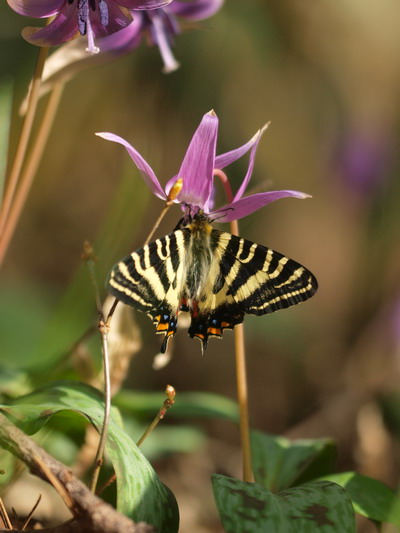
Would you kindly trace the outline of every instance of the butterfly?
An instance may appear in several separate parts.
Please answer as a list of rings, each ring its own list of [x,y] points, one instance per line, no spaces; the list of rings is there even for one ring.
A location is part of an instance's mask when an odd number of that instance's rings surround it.
[[[161,352],[165,353],[169,340],[176,332],[178,316],[181,311],[190,312],[191,322],[188,332],[191,337],[201,339],[203,354],[207,346],[209,337],[222,337],[224,329],[232,329],[243,321],[245,314],[262,315],[295,305],[310,298],[318,288],[317,280],[312,273],[298,263],[271,249],[231,234],[213,229],[206,214],[199,213],[187,219],[182,219],[173,232],[140,248],[118,262],[111,271],[108,283],[108,291],[119,300],[147,314],[156,326],[156,333],[164,333]]]

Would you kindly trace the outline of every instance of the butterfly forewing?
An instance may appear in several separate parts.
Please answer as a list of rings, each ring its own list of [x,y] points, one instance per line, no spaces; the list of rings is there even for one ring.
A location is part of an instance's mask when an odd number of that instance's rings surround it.
[[[277,310],[295,305],[306,300],[312,296],[317,289],[317,282],[314,276],[305,268],[298,263],[273,250],[227,233],[220,233],[215,231],[217,235],[221,257],[220,261],[221,271],[226,280],[227,292],[245,313],[261,315],[273,312]]]
[[[176,231],[137,250],[117,263],[111,271],[109,282],[109,291],[117,298],[123,302],[149,315],[155,324],[157,332],[166,334],[166,338],[174,334],[176,330],[176,318],[179,308],[180,295],[182,291],[185,249],[190,238],[190,232],[184,229]]]

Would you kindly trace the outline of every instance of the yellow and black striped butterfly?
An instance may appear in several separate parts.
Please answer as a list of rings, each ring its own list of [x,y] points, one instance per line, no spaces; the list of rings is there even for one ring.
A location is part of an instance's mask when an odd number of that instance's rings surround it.
[[[198,214],[186,221],[182,220],[175,231],[137,250],[117,263],[111,271],[108,287],[109,292],[123,302],[148,315],[156,326],[156,332],[165,334],[161,349],[162,354],[166,351],[168,341],[176,332],[179,311],[188,311],[191,315],[191,322],[188,332],[191,337],[199,338],[202,342],[202,352],[206,349],[209,336],[222,337],[223,329],[232,329],[244,320],[244,314],[262,315],[295,305],[308,299],[316,292],[318,285],[312,273],[296,262],[275,251],[231,234],[213,229],[206,215]]]

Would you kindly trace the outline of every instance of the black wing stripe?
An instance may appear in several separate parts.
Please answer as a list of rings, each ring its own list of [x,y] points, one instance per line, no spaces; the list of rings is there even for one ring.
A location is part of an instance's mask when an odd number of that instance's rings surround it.
[[[134,252],[129,256],[120,261],[112,270],[109,282],[109,289],[111,293],[123,301],[149,314],[163,304],[165,299],[173,300],[175,296],[176,279],[178,270],[185,252],[183,249],[191,235],[184,231],[178,231],[155,241]],[[167,304],[171,306],[171,301]]]
[[[308,299],[314,294],[317,288],[317,283],[313,275],[298,263],[273,250],[229,234],[217,232],[216,238],[220,256],[220,275],[214,284],[213,293],[216,294],[223,289],[224,284],[227,284],[226,296],[230,296],[237,305],[247,313],[261,315],[295,305]]]

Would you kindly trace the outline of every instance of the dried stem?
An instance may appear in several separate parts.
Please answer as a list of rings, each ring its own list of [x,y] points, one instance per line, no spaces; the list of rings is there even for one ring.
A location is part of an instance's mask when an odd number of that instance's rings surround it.
[[[140,447],[144,441],[150,434],[155,428],[161,420],[165,417],[167,410],[173,406],[174,402],[175,394],[176,394],[175,390],[171,385],[167,385],[165,393],[166,393],[167,397],[159,411],[154,419],[137,442],[137,446]]]
[[[6,509],[3,502],[2,498],[0,496],[0,515],[3,521],[6,528],[11,530],[12,528],[13,530],[12,524],[10,520]]]
[[[107,324],[102,321],[100,321],[99,329],[101,334],[102,340],[103,367],[104,379],[104,390],[105,400],[104,417],[97,451],[95,461],[90,487],[92,492],[95,492],[100,470],[103,463],[103,458],[106,441],[110,415],[111,405],[111,395],[110,374],[108,348],[108,334],[109,328]]]
[[[89,242],[85,242],[82,257],[88,268],[90,279],[92,283],[94,291],[97,310],[99,315],[99,330],[101,335],[102,343],[103,372],[104,376],[104,416],[97,450],[94,465],[90,487],[91,491],[95,492],[100,470],[103,463],[103,457],[106,443],[111,407],[111,390],[109,362],[108,343],[108,335],[109,327],[105,320],[94,269],[94,263],[96,259],[92,247]]]
[[[41,47],[39,50],[36,64],[31,84],[27,112],[22,127],[11,171],[8,179],[2,207],[0,214],[0,235],[5,225],[10,209],[18,182],[28,143],[32,128],[33,122],[36,112],[39,95],[42,74],[45,62],[48,52],[48,47]]]
[[[243,478],[244,482],[253,482],[254,478],[252,468],[252,462],[250,440],[249,407],[246,365],[246,357],[244,337],[244,328],[243,323],[235,326],[234,330],[235,348],[235,357],[238,401],[239,405],[240,423],[240,429],[242,456]],[[214,168],[214,173],[222,182],[228,202],[232,202],[233,196],[231,188],[226,174],[220,170]],[[238,223],[236,219],[235,221],[230,222],[230,228],[233,235],[239,236]]]
[[[21,175],[20,184],[16,192],[14,187],[15,198],[10,207],[4,204],[4,208],[9,209],[8,213],[4,212],[4,214],[7,218],[4,223],[4,230],[1,234],[0,241],[0,266],[3,261],[28,195],[35,176],[47,142],[54,120],[62,94],[64,83],[59,81],[54,86],[49,98],[40,127],[30,154],[25,167]]]
[[[24,531],[27,527],[32,517],[40,502],[42,497],[40,493],[39,496],[36,502],[31,510],[28,515],[21,529],[21,531]]]

